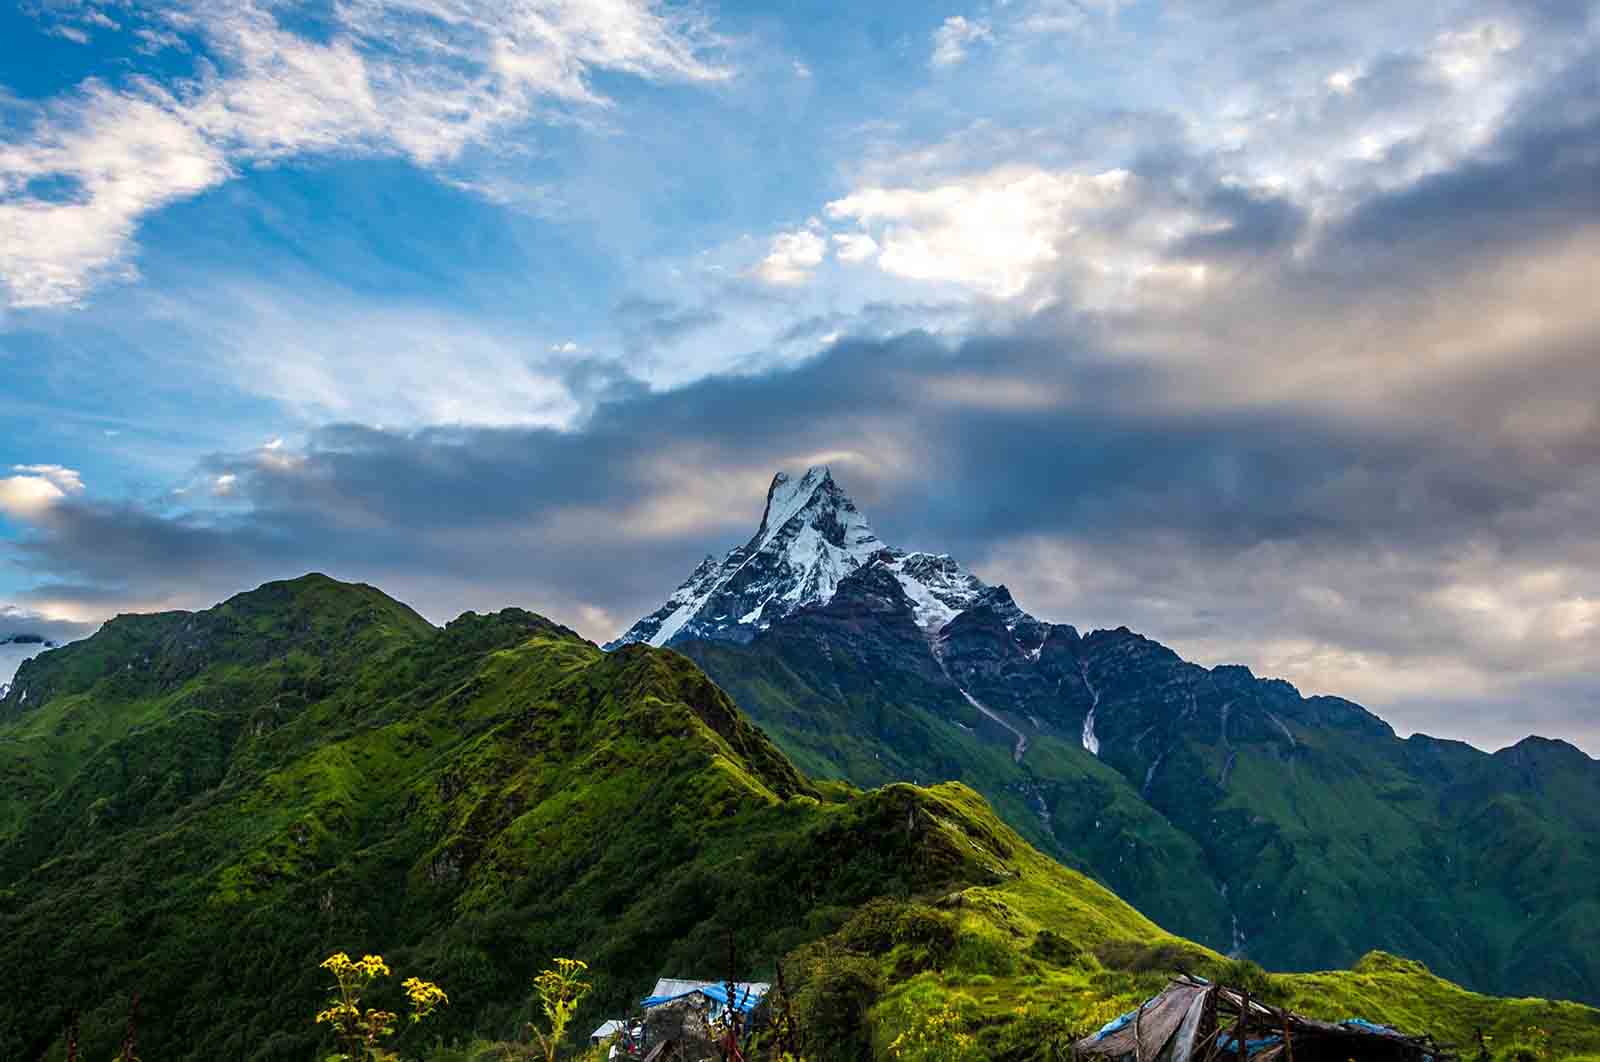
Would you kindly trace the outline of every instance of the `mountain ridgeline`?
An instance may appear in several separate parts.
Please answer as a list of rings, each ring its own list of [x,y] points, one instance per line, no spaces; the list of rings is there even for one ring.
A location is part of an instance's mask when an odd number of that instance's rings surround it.
[[[758,534],[719,563],[709,557],[668,602],[613,643],[669,645],[693,658],[808,772],[868,786],[894,781],[962,780],[984,795],[1011,827],[1064,862],[1090,873],[1165,926],[1219,950],[1287,970],[1346,965],[1373,947],[1403,954],[1479,990],[1600,999],[1600,764],[1568,744],[1533,737],[1491,756],[1462,743],[1418,735],[1405,739],[1357,704],[1335,697],[1303,697],[1287,682],[1257,678],[1242,666],[1203,668],[1124,628],[1088,633],[1034,619],[1000,586],[987,586],[949,557],[886,548],[824,467],[775,478]]]
[[[58,1039],[69,1009],[81,1009],[86,1048],[103,1058],[118,1040],[129,994],[142,991],[142,1058],[311,1058],[320,1032],[307,1020],[326,989],[316,963],[331,950],[385,950],[397,967],[424,968],[453,994],[440,1034],[487,1030],[510,1037],[524,1022],[530,975],[557,953],[587,958],[597,987],[585,1019],[636,1000],[663,969],[723,970],[727,929],[737,928],[743,961],[764,967],[870,898],[994,883],[1022,845],[966,790],[901,787],[869,794],[807,781],[700,671],[679,655],[637,647],[608,655],[568,630],[521,610],[461,618],[439,630],[376,590],[312,576],[242,595],[208,612],[116,617],[95,636],[24,664],[0,715],[0,964],[19,975],[0,999],[0,1057],[34,1060]],[[1134,939],[1157,930],[1088,880],[1060,878]]]
[[[1035,850],[964,784],[892,784],[869,791],[806,776],[695,664],[676,652],[630,644],[608,653],[547,619],[516,609],[435,626],[373,588],[310,576],[253,590],[205,612],[116,617],[94,636],[26,662],[0,706],[0,964],[13,974],[0,998],[0,1058],[60,1062],[68,1014],[78,1013],[82,1057],[110,1058],[122,1036],[130,994],[141,993],[138,1056],[156,1062],[322,1058],[327,1042],[311,1019],[329,987],[316,964],[332,951],[382,951],[395,968],[445,985],[451,1004],[403,1042],[405,1057],[444,1062],[506,1057],[490,1041],[511,1039],[534,1014],[528,980],[556,954],[583,957],[595,987],[573,1026],[575,1037],[628,1007],[660,976],[774,978],[782,961],[811,1061],[887,1058],[896,1036],[923,1028],[960,1029],[976,1062],[1056,1059],[1072,1039],[1158,990],[1178,967],[1248,985],[1264,997],[1329,1020],[1359,1014],[1463,1045],[1483,1029],[1510,1060],[1525,1039],[1562,1057],[1600,1058],[1600,1012],[1575,1003],[1498,999],[1469,992],[1400,957],[1373,952],[1344,972],[1274,976],[1166,932],[1098,883]],[[849,593],[791,617],[807,624],[853,623]],[[871,622],[858,651],[891,653],[903,627]],[[1079,787],[1114,786],[1117,772],[1089,757]],[[999,735],[974,749],[1017,767]],[[392,984],[368,1000],[400,1009]],[[915,679],[939,689],[937,667]]]

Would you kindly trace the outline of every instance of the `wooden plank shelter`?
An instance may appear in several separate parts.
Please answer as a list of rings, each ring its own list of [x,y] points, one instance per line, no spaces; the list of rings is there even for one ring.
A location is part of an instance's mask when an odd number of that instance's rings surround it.
[[[1320,1022],[1251,998],[1248,992],[1182,974],[1157,996],[1072,1045],[1074,1062],[1280,1062],[1455,1062],[1455,1058],[1428,1037],[1408,1035],[1395,1029],[1354,1018],[1340,1023]]]

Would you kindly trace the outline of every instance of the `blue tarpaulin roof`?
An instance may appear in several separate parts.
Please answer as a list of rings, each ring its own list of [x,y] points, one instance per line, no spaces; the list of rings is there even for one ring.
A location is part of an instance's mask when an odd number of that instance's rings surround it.
[[[1269,1047],[1275,1046],[1282,1042],[1282,1036],[1274,1034],[1258,1039],[1245,1039],[1246,1055],[1252,1057]],[[1238,1049],[1237,1041],[1231,1034],[1224,1032],[1218,1032],[1216,1041],[1218,1049],[1225,1055],[1237,1055]]]
[[[1105,1023],[1095,1034],[1095,1039],[1100,1040],[1123,1028],[1135,1019],[1138,1011],[1132,1010]]]
[[[644,998],[641,1005],[647,1009],[695,994],[700,994],[711,1000],[724,1006],[728,1006],[730,1001],[726,986],[722,984],[708,984],[674,995],[652,996]],[[751,1012],[760,1001],[763,994],[759,994],[752,988],[740,988],[736,986],[733,1004],[735,1008],[744,1013]]]

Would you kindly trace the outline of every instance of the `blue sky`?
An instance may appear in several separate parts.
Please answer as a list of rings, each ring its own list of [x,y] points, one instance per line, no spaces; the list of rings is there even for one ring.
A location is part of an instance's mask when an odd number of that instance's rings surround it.
[[[1498,745],[1537,730],[1600,752],[1600,554],[1589,531],[1600,512],[1600,313],[1592,296],[1600,244],[1597,5],[1567,0],[1438,0],[1434,3],[1015,0],[982,4],[775,5],[596,0],[139,3],[134,0],[30,0],[0,12],[0,589],[8,624],[76,634],[118,610],[203,606],[263,580],[318,569],[378,583],[441,621],[463,609],[523,604],[604,639],[656,604],[699,558],[749,534],[771,472],[826,457],[890,542],[957,553],[1041,616],[1086,626],[1127,624],[1205,663],[1233,661],[1370,704],[1398,725]]]

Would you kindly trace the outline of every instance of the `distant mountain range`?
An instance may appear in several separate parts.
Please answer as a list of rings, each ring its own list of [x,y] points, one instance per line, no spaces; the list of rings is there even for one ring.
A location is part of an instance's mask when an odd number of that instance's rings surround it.
[[[774,478],[758,532],[720,561],[709,556],[658,610],[643,618],[608,648],[638,642],[678,649],[698,662],[808,772],[864,784],[961,779],[983,793],[1014,828],[1070,865],[1085,869],[1173,931],[1283,970],[1345,965],[1372,947],[1397,951],[1480,990],[1600,999],[1600,764],[1567,743],[1531,737],[1492,756],[1462,743],[1417,735],[1404,740],[1372,713],[1340,697],[1304,697],[1287,682],[1258,678],[1242,666],[1204,668],[1125,628],[1081,633],[1026,614],[1003,586],[988,586],[947,555],[902,552],[883,543],[825,466]]]

